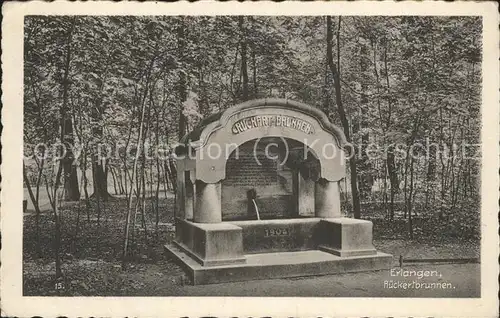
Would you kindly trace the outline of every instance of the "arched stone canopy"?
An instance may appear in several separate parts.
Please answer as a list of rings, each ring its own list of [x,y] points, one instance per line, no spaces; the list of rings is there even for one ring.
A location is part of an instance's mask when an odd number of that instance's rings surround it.
[[[198,127],[182,138],[181,143],[191,148],[189,157],[182,161],[180,169],[192,171],[191,177],[192,181],[200,180],[206,183],[217,183],[225,178],[226,168],[226,162],[231,152],[244,143],[251,140],[258,140],[265,137],[281,137],[295,140],[307,146],[320,161],[321,170],[320,177],[329,181],[338,181],[345,176],[344,154],[343,147],[346,143],[345,137],[341,129],[331,123],[325,114],[316,108],[302,103],[284,99],[260,99],[245,102],[229,108],[222,112],[214,114],[202,121]]]

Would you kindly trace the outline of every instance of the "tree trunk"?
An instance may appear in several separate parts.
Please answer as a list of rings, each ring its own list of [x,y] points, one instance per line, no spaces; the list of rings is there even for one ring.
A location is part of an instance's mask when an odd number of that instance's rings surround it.
[[[118,166],[117,170],[118,170],[117,174],[117,178],[119,189],[119,191],[121,195],[126,194],[123,182],[123,175],[121,166]]]
[[[394,145],[390,144],[388,148],[388,151],[386,159],[386,164],[389,176],[391,186],[390,197],[390,216],[391,222],[394,218],[394,202],[395,196],[399,191],[399,179],[397,174],[397,170],[394,153]],[[392,103],[390,94],[390,84],[388,66],[388,58],[387,60],[388,46],[389,42],[386,39],[384,47],[384,66],[387,91],[388,95],[387,99],[388,109],[388,113],[386,121],[386,127],[385,131],[389,131],[392,124],[391,122],[392,112]]]
[[[62,277],[61,262],[60,256],[61,234],[60,217],[58,199],[58,191],[61,180],[61,175],[63,170],[63,166],[61,162],[59,162],[58,169],[56,175],[55,183],[53,193],[53,198],[54,202],[53,207],[53,213],[55,226],[54,241],[55,270],[55,276],[56,280]],[[62,129],[61,134],[61,140],[64,140],[63,131]]]
[[[39,173],[37,179],[36,187],[35,192],[36,206],[35,210],[36,212],[35,221],[35,225],[37,233],[37,238],[41,237],[40,236],[40,224],[39,226],[40,220],[39,198],[40,192],[40,187],[42,179],[44,167],[45,159],[44,160],[45,153],[45,149],[42,154],[42,158],[40,162],[39,169]],[[41,244],[37,243],[37,254],[41,256],[41,252],[40,245]]]
[[[407,156],[405,160],[404,179],[404,200],[405,204],[404,209],[404,216],[405,220],[407,218],[408,206],[408,198],[407,183],[408,169],[409,163],[408,165],[408,160],[409,154],[408,156],[409,151],[406,152]]]
[[[64,174],[64,195],[65,201],[78,201],[80,198],[80,193],[78,183],[77,172],[77,168],[75,164],[73,164],[74,157],[73,152],[71,149],[74,145],[72,125],[71,119],[69,117],[64,125],[65,130],[66,128],[65,137],[65,144],[68,145],[67,150],[68,151],[66,156],[63,160]]]
[[[123,167],[125,177],[124,179],[125,195],[128,199],[129,194],[128,187],[128,178],[127,174],[128,170],[126,166],[127,165],[124,165],[124,169]]]
[[[118,182],[117,183],[117,178],[116,176],[113,168],[110,168],[111,176],[112,174],[113,185],[115,193],[115,195],[119,195],[120,194],[119,191],[119,186],[117,186]]]
[[[428,154],[428,158],[427,163],[425,181],[425,199],[424,208],[426,211],[430,204],[431,192],[434,193],[434,187],[431,187],[431,185],[435,180],[436,164],[436,160],[437,160],[435,151],[430,150]],[[429,150],[432,143],[432,135],[427,141],[427,147]]]
[[[377,106],[379,115],[380,125],[382,129],[383,145],[386,145],[387,142],[386,137],[386,131],[385,122],[381,106],[380,95],[380,87],[381,89],[379,72],[377,68],[377,50],[376,41],[372,40],[373,56],[373,66],[374,74],[376,79],[377,95]],[[387,166],[385,160],[381,165],[379,165],[383,167],[383,189],[382,200],[384,212],[385,217],[390,217],[387,212],[387,205],[388,201],[387,190],[387,182],[388,172]]]
[[[237,93],[238,91],[235,92],[234,85],[234,78],[237,62],[238,61],[239,47],[240,47],[239,42],[236,46],[235,54],[231,72],[230,75],[230,92],[232,96],[233,100],[233,103],[236,103],[237,99]]]
[[[256,61],[256,57],[255,46],[252,50],[252,62],[253,80],[253,97],[254,99],[258,98],[258,93],[257,74]]]
[[[146,212],[146,188],[147,174],[146,159],[146,155],[144,151],[142,153],[141,177],[142,191],[142,199],[141,218],[141,222],[144,232],[144,239],[147,246],[148,246],[148,236],[146,220],[145,214]],[[150,121],[151,109],[153,101],[153,90],[152,88],[149,97],[149,105],[147,108],[147,116],[145,122],[146,123],[144,135],[142,142],[143,148],[144,149],[145,142],[148,137],[150,133]]]
[[[139,159],[143,152],[142,146],[144,124],[145,120],[146,106],[147,108],[146,98],[148,93],[150,82],[151,73],[154,63],[156,56],[156,48],[155,50],[155,54],[152,58],[147,71],[147,75],[146,83],[144,91],[144,95],[142,97],[140,118],[139,121],[139,135],[137,140],[136,151],[136,155],[134,161],[131,179],[130,192],[128,199],[128,205],[126,217],[125,226],[124,242],[122,254],[122,263],[121,265],[123,270],[126,269],[126,265],[128,257],[129,236],[132,211],[132,202],[133,196],[134,178],[136,174],[137,170],[137,166]],[[134,223],[135,221],[135,216],[137,211],[139,200],[139,191],[140,191],[138,182],[136,182],[136,207],[134,217]]]
[[[323,92],[323,111],[328,114],[330,111],[331,104],[330,101],[330,89],[331,89],[330,85],[330,81],[329,72],[330,74],[328,63],[325,63],[324,75]]]
[[[45,186],[46,191],[49,202],[52,208],[54,208],[54,201],[52,197],[51,191],[48,180],[47,180],[46,176],[44,176],[44,180]]]
[[[67,35],[67,45],[63,83],[62,99],[62,103],[60,111],[60,123],[61,127],[60,134],[60,139],[64,144],[67,152],[63,158],[63,149],[59,152],[60,158],[53,193],[53,211],[55,227],[54,239],[55,267],[55,276],[56,280],[62,277],[61,265],[61,261],[59,253],[61,244],[60,213],[59,215],[58,192],[59,186],[61,182],[61,176],[63,173],[63,167],[71,167],[73,159],[73,156],[70,148],[73,144],[72,127],[72,122],[70,117],[68,117],[68,101],[69,79],[69,70],[71,54],[71,41],[76,21],[76,17],[73,17],[70,28]],[[78,190],[78,182],[76,182],[76,190]],[[71,135],[66,136],[66,133],[71,133]],[[66,185],[66,177],[64,181]],[[70,188],[73,188],[73,183]]]
[[[62,163],[64,170],[64,190],[65,188],[64,196],[66,201],[78,201],[80,197],[77,175],[76,165],[73,164],[74,157],[73,152],[74,142],[71,116],[68,116],[68,94],[70,83],[69,77],[71,57],[71,43],[76,20],[76,18],[73,18],[67,37],[67,48],[65,58],[64,74],[62,83],[63,87],[63,100],[61,110],[61,128],[64,139],[60,141],[63,142],[65,146],[66,154],[62,159]]]
[[[366,152],[369,141],[369,135],[366,129],[368,125],[368,98],[365,93],[368,87],[366,80],[369,76],[367,59],[368,61],[369,59],[366,45],[362,44],[360,46],[360,68],[362,77],[361,84],[360,111],[361,109],[360,120],[359,120],[362,133],[361,138],[361,157],[359,161],[360,170],[363,172],[360,176],[359,181],[359,186],[360,198],[366,200],[371,192],[372,183],[371,170],[371,165]]]
[[[383,166],[384,171],[383,178],[384,182],[383,187],[383,199],[384,213],[385,217],[389,217],[390,219],[390,214],[388,214],[387,205],[388,201],[388,197],[387,188],[388,188],[387,183],[387,176],[388,178],[387,172],[387,168],[384,161]]]
[[[171,180],[172,187],[175,194],[177,191],[177,172],[174,160],[170,157],[168,161],[168,168],[166,165],[165,167],[167,171],[169,179]]]
[[[28,176],[27,175],[25,166],[23,161],[23,178],[25,183],[28,190],[29,195],[34,207],[36,215],[35,216],[35,227],[36,253],[39,258],[43,255],[41,255],[40,236],[40,228],[39,223],[40,211],[39,207],[38,200],[33,193],[29,180]]]
[[[90,197],[95,197],[99,196],[100,200],[105,201],[110,197],[108,190],[107,178],[103,162],[96,153],[92,157],[93,161],[92,165],[93,173],[93,184],[94,192]]]
[[[100,229],[101,209],[101,193],[103,192],[98,190],[94,192],[94,196],[96,201],[96,209],[97,215],[96,234],[97,239],[96,242],[97,249],[99,252],[100,248]],[[98,177],[96,176],[98,169],[97,171],[95,160],[93,163],[93,168],[94,184],[96,184],[96,180],[98,180]]]
[[[395,219],[394,218],[394,200],[396,195],[399,191],[399,182],[397,173],[397,169],[395,163],[394,147],[392,144],[388,149],[386,164],[389,175],[390,185],[391,185],[390,194],[390,212],[391,220]]]
[[[81,168],[82,172],[82,176],[84,183],[84,189],[85,201],[87,213],[87,223],[90,224],[90,213],[91,209],[90,200],[88,192],[88,179],[86,174],[87,166],[87,150],[86,145],[83,151],[84,152],[83,157],[83,167]]]
[[[45,148],[42,153],[42,158],[38,166],[39,172],[37,178],[36,186],[35,191],[35,197],[37,204],[39,201],[40,187],[43,175],[43,172],[45,164]]]
[[[351,141],[349,129],[349,125],[342,102],[341,94],[340,75],[337,69],[337,66],[333,60],[332,45],[333,47],[332,39],[333,41],[332,21],[331,17],[327,15],[327,56],[328,64],[334,80],[335,91],[337,108],[343,128],[343,129],[347,142],[350,143]],[[350,156],[349,164],[350,168],[352,200],[353,200],[354,218],[360,218],[360,205],[357,184],[356,158],[355,154]],[[339,15],[337,35],[337,45],[339,45],[341,17]]]
[[[143,160],[142,162],[141,173],[142,197],[141,219],[141,223],[144,231],[144,237],[146,245],[148,245],[147,232],[147,226],[145,218],[146,200],[146,173],[147,173],[145,164],[145,160]]]
[[[169,181],[168,181],[166,169],[166,164],[164,161],[163,164],[160,164],[161,171],[163,178],[163,187],[165,195],[165,198],[169,190],[171,190]]]
[[[58,209],[58,204],[57,191],[58,187],[56,186],[54,193],[54,200],[55,204],[54,213],[55,231],[54,242],[55,264],[55,276],[56,280],[62,277],[61,263],[60,252],[61,238],[60,215]]]
[[[443,155],[444,151],[440,153],[441,171],[441,189],[440,194],[441,192],[440,200],[439,219],[444,219],[444,209],[445,211],[444,203],[446,192],[445,168],[444,157]],[[441,144],[444,144],[444,134],[442,125],[440,125],[440,140]],[[442,108],[439,109],[440,123],[443,123],[443,117]]]
[[[249,99],[248,84],[248,79],[247,56],[247,49],[246,34],[244,24],[244,19],[243,15],[238,17],[240,35],[241,57],[241,63],[242,85],[242,101],[246,101]]]
[[[132,195],[134,184],[133,178],[136,174],[138,161],[139,161],[141,146],[141,142],[143,130],[143,125],[145,109],[145,102],[142,108],[140,125],[139,132],[139,136],[137,144],[137,151],[133,166],[131,183],[129,191],[130,194],[128,202],[128,206],[125,226],[124,245],[122,255],[122,269],[126,269],[126,263],[128,254],[129,236],[131,218],[132,210],[132,201],[133,195]],[[136,185],[136,191],[138,196],[139,189],[139,185]],[[138,203],[136,202],[136,207]],[[138,202],[138,198],[137,196],[137,200]]]
[[[412,156],[410,159],[410,187],[409,191],[408,212],[408,223],[410,239],[413,239],[413,230],[412,217],[413,201],[412,199],[414,183],[414,160]]]
[[[156,165],[157,179],[155,195],[155,205],[154,209],[155,215],[155,231],[156,239],[158,239],[158,235],[159,215],[159,195],[161,179],[160,166],[159,157],[158,152],[155,157],[156,157]],[[159,120],[158,113],[156,117],[155,137],[155,141],[156,149],[158,149],[159,145]],[[165,190],[165,194],[166,196],[166,192]]]
[[[186,100],[187,95],[186,82],[186,73],[182,70],[179,71],[178,90],[178,97],[180,105],[178,127],[178,136],[179,140],[187,133],[186,129],[187,123],[186,117],[183,113],[183,109],[182,105]],[[181,62],[183,59],[186,42],[186,36],[184,32],[185,26],[184,17],[181,16],[177,29],[178,52]]]

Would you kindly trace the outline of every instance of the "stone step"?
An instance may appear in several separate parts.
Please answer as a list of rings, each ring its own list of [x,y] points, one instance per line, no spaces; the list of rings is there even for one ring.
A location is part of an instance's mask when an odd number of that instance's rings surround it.
[[[275,253],[250,254],[246,255],[246,263],[215,266],[203,266],[172,244],[168,244],[164,246],[168,253],[186,269],[194,285],[212,284],[229,282],[268,279],[288,278],[294,277],[328,275],[333,274],[390,269],[392,262],[392,256],[378,251],[376,255],[362,256],[342,257],[318,250],[313,250]]]

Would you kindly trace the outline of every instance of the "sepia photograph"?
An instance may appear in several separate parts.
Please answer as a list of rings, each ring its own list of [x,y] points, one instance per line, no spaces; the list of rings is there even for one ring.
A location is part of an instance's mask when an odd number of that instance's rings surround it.
[[[14,107],[20,118],[16,148],[7,154],[22,175],[11,173],[22,188],[15,211],[5,209],[4,201],[17,199],[2,192],[2,299],[9,292],[5,284],[6,234],[10,224],[19,229],[17,250],[20,298],[66,301],[99,297],[148,297],[208,296],[213,297],[277,297],[294,302],[293,298],[410,299],[483,299],[487,275],[484,271],[485,231],[494,232],[496,211],[485,211],[486,189],[498,200],[498,162],[489,165],[495,171],[485,171],[485,138],[491,138],[493,159],[498,161],[498,127],[485,133],[485,118],[498,119],[498,98],[485,107],[485,14],[356,14],[321,13],[269,14],[265,12],[227,14],[151,12],[146,13],[50,13],[23,13],[18,40],[23,49],[14,57],[21,60],[19,96],[15,106],[3,103],[3,116]],[[498,237],[489,235],[490,252],[498,253]],[[5,222],[6,214],[16,213],[21,223]],[[11,186],[4,176],[1,191]],[[498,34],[493,34],[494,46],[498,46]],[[492,176],[489,189],[483,179]],[[497,79],[498,63],[491,70]],[[9,172],[3,163],[2,176]],[[9,138],[4,130],[2,144]],[[498,94],[498,82],[491,83]]]

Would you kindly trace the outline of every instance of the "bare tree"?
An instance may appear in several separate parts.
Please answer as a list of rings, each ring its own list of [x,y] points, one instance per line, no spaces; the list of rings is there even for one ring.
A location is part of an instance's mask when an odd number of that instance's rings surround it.
[[[340,65],[340,40],[339,42],[340,35],[341,17],[338,18],[338,27],[336,35],[337,43],[337,56],[338,60],[337,64],[334,62],[333,55],[333,31],[332,18],[327,15],[327,59],[329,67],[333,77],[337,108],[343,128],[343,129],[347,142],[351,142],[349,127],[349,123],[347,119],[346,113],[342,103],[341,91],[340,76],[337,66]],[[357,185],[357,174],[355,156],[351,155],[349,162],[351,182],[351,187],[354,215],[355,218],[360,218],[360,208],[359,195]]]

